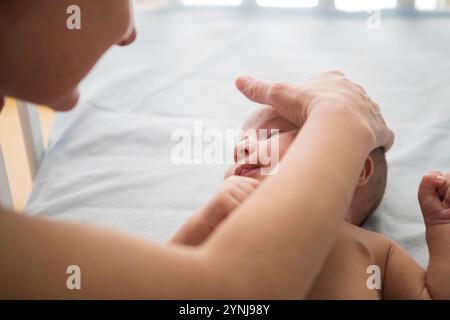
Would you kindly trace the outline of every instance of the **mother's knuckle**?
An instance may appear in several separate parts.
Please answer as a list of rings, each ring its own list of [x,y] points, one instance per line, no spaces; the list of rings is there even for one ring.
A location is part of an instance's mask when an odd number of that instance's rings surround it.
[[[332,69],[334,70],[331,70],[327,73],[329,74],[337,76],[345,77],[345,74],[341,71],[337,69]]]
[[[273,84],[270,89],[269,94],[270,97],[275,100],[281,97],[285,94],[286,85],[283,83],[278,82]]]

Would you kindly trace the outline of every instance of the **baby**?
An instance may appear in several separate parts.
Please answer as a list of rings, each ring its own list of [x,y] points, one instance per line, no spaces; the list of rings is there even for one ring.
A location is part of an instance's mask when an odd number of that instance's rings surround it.
[[[443,176],[440,172],[433,172],[423,177],[419,190],[418,196],[427,229],[426,237],[430,253],[430,262],[426,272],[398,245],[383,235],[366,230],[360,227],[367,218],[375,211],[382,199],[385,190],[387,175],[387,166],[383,149],[380,148],[372,151],[362,167],[351,205],[332,249],[325,263],[322,267],[309,292],[308,299],[450,299],[450,175]],[[263,128],[269,132],[273,129],[279,130],[278,135],[253,138],[246,134],[235,148],[235,164],[228,170],[223,185],[215,197],[186,223],[176,234],[171,241],[179,244],[196,245],[204,241],[235,208],[248,198],[251,194],[268,175],[262,174],[264,166],[276,167],[279,161],[274,156],[270,163],[263,164],[261,152],[275,147],[279,148],[279,160],[281,160],[300,129],[285,119],[273,108],[266,106],[258,110],[249,117],[242,128],[246,133],[248,129]]]

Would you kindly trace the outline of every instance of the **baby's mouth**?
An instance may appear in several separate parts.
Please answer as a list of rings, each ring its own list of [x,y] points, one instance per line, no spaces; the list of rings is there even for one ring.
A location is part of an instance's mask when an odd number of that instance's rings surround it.
[[[234,175],[239,176],[244,176],[251,172],[252,171],[260,168],[260,166],[256,164],[243,164],[239,166],[238,166],[234,172]]]

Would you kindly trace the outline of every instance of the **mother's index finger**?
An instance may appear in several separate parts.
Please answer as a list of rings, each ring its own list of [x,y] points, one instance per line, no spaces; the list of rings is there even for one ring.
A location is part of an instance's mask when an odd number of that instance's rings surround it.
[[[236,81],[236,87],[249,99],[257,103],[264,104],[269,104],[269,94],[271,90],[272,83],[265,81],[257,80],[248,76],[240,76]]]
[[[241,76],[236,81],[236,87],[249,99],[257,103],[269,105],[277,110],[282,115],[290,121],[298,125],[300,110],[303,106],[299,98],[300,94],[300,88],[287,83],[273,83],[266,81],[257,80],[248,76]]]

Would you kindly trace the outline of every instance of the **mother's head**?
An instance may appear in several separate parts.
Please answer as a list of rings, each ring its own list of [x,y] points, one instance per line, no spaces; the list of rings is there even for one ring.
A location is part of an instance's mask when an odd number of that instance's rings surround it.
[[[67,110],[73,107],[78,100],[77,84],[84,78],[104,52],[114,44],[125,45],[131,43],[136,35],[132,15],[131,0],[22,0],[0,0],[0,110],[3,103],[3,96],[10,96],[36,103],[47,105],[57,110]],[[66,9],[72,5],[77,5],[80,9],[81,29],[69,30],[66,23],[69,16]]]

